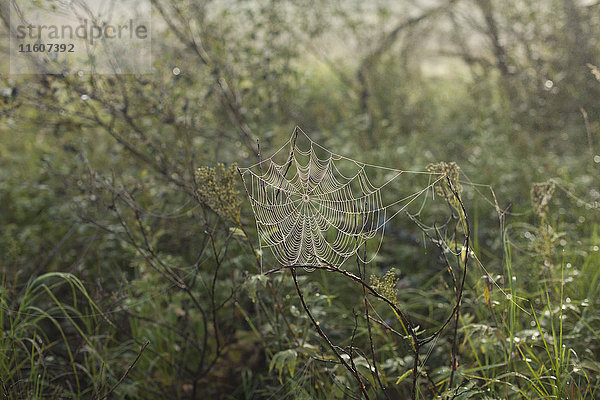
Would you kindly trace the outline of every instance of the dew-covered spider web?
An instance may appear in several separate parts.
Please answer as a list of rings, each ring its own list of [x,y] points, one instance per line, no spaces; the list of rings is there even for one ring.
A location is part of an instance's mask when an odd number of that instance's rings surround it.
[[[363,263],[371,262],[380,249],[386,227],[392,218],[412,205],[418,207],[436,183],[445,178],[444,174],[437,172],[409,171],[367,164],[332,152],[316,143],[297,127],[288,141],[271,156],[264,158],[259,157],[259,162],[247,168],[239,168],[255,217],[259,236],[260,254],[267,248],[281,266],[328,266],[339,267],[349,258],[355,256]],[[424,183],[419,189],[395,199],[386,198],[384,189],[404,177],[420,175]],[[368,252],[360,250],[367,241],[375,241]]]

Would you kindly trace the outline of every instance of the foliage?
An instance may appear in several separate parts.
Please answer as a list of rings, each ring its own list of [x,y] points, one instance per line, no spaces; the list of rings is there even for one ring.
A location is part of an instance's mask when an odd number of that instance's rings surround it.
[[[153,25],[153,75],[78,75],[0,76],[0,270],[3,282],[0,288],[0,392],[7,398],[164,398],[340,398],[499,399],[592,399],[600,397],[600,259],[599,168],[600,22],[599,3],[558,0],[548,2],[469,0],[405,3],[325,2],[202,2],[152,0],[158,23]],[[235,166],[255,164],[258,148],[267,155],[287,139],[296,124],[329,149],[365,162],[407,170],[427,170],[447,175],[435,189],[438,203],[429,203],[407,224],[392,225],[377,259],[365,269],[349,262],[343,267],[352,277],[330,269],[263,274],[251,209],[245,201]],[[410,180],[405,187],[389,186],[385,195],[392,197],[421,188]],[[461,298],[457,293],[466,263],[468,267]],[[471,232],[468,252],[459,236]]]

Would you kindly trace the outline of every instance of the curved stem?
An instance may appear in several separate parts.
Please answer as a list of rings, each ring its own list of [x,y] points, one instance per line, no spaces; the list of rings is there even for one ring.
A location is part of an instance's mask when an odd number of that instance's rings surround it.
[[[290,268],[296,290],[302,305],[317,332],[327,344],[334,353],[342,365],[350,371],[357,381],[365,398],[368,400],[369,398],[366,388],[361,379],[356,368],[351,367],[344,359],[328,337],[324,332],[308,307],[306,303],[298,282],[295,266]]]

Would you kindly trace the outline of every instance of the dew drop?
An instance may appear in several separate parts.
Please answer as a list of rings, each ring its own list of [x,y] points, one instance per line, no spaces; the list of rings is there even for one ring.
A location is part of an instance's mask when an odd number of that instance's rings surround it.
[[[589,306],[589,299],[585,298],[582,302],[581,305],[582,307],[586,307]]]

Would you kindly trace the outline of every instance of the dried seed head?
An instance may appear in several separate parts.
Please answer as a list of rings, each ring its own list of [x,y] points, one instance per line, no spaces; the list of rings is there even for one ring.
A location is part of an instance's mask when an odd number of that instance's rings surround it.
[[[445,162],[441,161],[441,162],[429,164],[427,167],[428,172],[437,173],[445,175],[446,179],[441,180],[440,183],[435,186],[435,193],[446,199],[456,208],[458,208],[460,204],[456,194],[459,198],[462,191],[462,187],[459,182],[460,168],[455,162]]]
[[[238,166],[234,164],[228,167],[220,163],[215,167],[202,166],[196,170],[197,187],[196,192],[199,200],[220,216],[235,224],[239,224],[241,204],[238,192],[235,187],[235,180]]]
[[[535,213],[540,217],[546,216],[548,211],[549,205],[552,199],[555,188],[555,183],[550,180],[549,181],[538,183],[533,183],[531,190],[531,199],[533,208]]]
[[[385,298],[397,306],[397,298],[396,287],[399,280],[396,276],[396,272],[395,268],[392,268],[386,272],[383,277],[380,278],[374,275],[371,276],[371,286]]]

